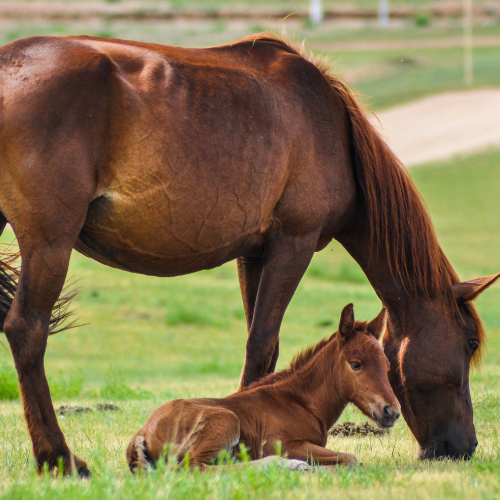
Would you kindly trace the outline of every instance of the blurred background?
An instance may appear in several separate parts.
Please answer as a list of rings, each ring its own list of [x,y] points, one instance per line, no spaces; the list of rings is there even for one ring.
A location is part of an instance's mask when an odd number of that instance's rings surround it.
[[[464,13],[470,5],[473,46],[473,76],[471,84],[475,86],[500,85],[500,2],[496,0],[355,0],[137,0],[0,0],[0,44],[31,35],[44,34],[62,35],[87,34],[193,47],[199,47],[226,43],[250,34],[266,30],[279,31],[285,28],[289,37],[298,42],[305,40],[308,49],[330,57],[336,68],[356,90],[366,95],[372,108],[379,109],[444,90],[464,88],[464,80],[464,41]]]
[[[500,167],[500,63],[500,2],[488,0],[350,0],[325,0],[321,3],[304,0],[100,0],[0,0],[0,45],[31,35],[92,35],[191,47],[219,45],[262,31],[283,32],[296,42],[305,41],[307,50],[329,58],[334,68],[380,118],[382,131],[407,165],[430,208],[442,246],[463,279],[500,271],[499,175]],[[134,275],[107,268],[74,253],[70,272],[84,287],[74,303],[83,326],[50,338],[46,362],[54,400],[63,402],[73,398],[136,398],[153,394],[161,398],[190,395],[222,395],[236,389],[244,355],[246,328],[234,262],[213,270],[168,280]],[[316,255],[288,310],[282,329],[280,369],[298,350],[335,331],[342,306],[353,300],[358,319],[371,319],[382,306],[359,268],[337,243]],[[476,399],[500,373],[500,313],[496,310],[500,297],[499,285],[479,298],[478,306],[487,326],[490,346],[483,371],[474,377]],[[16,378],[6,340],[0,350],[0,399],[18,399]],[[12,242],[13,232],[6,231],[1,240]]]

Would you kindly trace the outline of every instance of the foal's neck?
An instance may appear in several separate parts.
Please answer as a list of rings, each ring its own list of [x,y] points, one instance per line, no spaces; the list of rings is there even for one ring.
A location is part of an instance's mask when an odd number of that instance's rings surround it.
[[[335,368],[339,358],[339,350],[337,338],[333,337],[329,343],[291,377],[285,381],[281,387],[289,390],[295,397],[296,401],[323,423],[326,431],[336,422],[347,405],[348,401],[342,396],[340,389],[341,385],[335,376]]]

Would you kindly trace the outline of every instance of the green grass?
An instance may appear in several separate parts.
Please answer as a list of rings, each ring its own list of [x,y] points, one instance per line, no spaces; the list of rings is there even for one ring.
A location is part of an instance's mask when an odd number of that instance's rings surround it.
[[[374,68],[381,69],[379,77],[368,76],[354,82],[354,87],[375,110],[414,100],[431,94],[453,90],[461,90],[465,88],[463,81],[463,52],[461,48],[433,48],[431,49],[396,49],[370,53],[335,53],[341,67],[348,67],[346,61],[351,65],[369,65]],[[500,50],[496,48],[475,48],[474,53],[474,87],[500,87]]]
[[[200,475],[184,471],[159,473],[140,479],[131,477],[126,467],[124,452],[128,441],[155,407],[172,398],[200,396],[223,396],[235,390],[243,358],[246,331],[234,262],[213,270],[168,280],[134,275],[107,268],[74,253],[70,273],[81,279],[84,289],[75,301],[79,317],[88,325],[56,335],[49,340],[46,365],[56,407],[65,404],[86,406],[93,412],[57,417],[72,449],[87,460],[95,476],[89,483],[73,479],[38,478],[34,472],[31,451],[19,401],[9,401],[17,396],[11,356],[7,349],[0,349],[0,399],[0,497],[5,498],[165,498],[339,498],[399,498],[404,499],[491,498],[500,492],[500,467],[498,463],[500,407],[498,380],[500,373],[500,285],[495,285],[477,300],[478,309],[485,323],[489,345],[482,370],[472,375],[471,384],[479,446],[474,462],[419,462],[416,458],[416,443],[403,421],[387,436],[362,438],[329,438],[329,448],[355,453],[365,466],[355,471],[342,469],[333,473],[304,474],[278,471],[275,467],[265,471],[248,470]],[[500,271],[500,221],[498,217],[500,193],[500,151],[492,150],[476,155],[412,169],[411,174],[428,203],[442,246],[463,279]],[[373,318],[381,304],[351,259],[339,245],[333,244],[316,255],[287,312],[281,333],[282,351],[278,367],[283,367],[298,350],[335,330],[341,308],[352,300],[358,319]],[[349,407],[340,420],[365,420],[355,408]],[[116,403],[122,411],[98,412],[98,402]]]
[[[16,372],[12,365],[3,360],[0,366],[0,400],[15,400],[19,398],[19,387]]]

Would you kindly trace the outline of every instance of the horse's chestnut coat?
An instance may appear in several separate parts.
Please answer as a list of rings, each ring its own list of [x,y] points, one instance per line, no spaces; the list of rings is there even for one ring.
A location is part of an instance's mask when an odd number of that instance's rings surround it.
[[[93,37],[32,37],[0,47],[0,229],[10,222],[18,240],[23,265],[18,276],[4,259],[0,274],[0,322],[10,345],[18,373],[26,418],[38,467],[56,467],[60,458],[67,474],[76,469],[86,476],[86,462],[71,454],[54,413],[43,365],[49,327],[58,323],[60,308],[50,317],[63,288],[73,248],[111,267],[156,276],[175,276],[215,267],[236,258],[249,335],[240,386],[242,390],[274,370],[279,352],[279,332],[284,313],[315,251],[321,250],[335,237],[361,266],[389,313],[388,332],[383,344],[391,364],[390,379],[407,421],[425,456],[471,456],[476,444],[468,382],[469,366],[473,355],[468,342],[478,342],[477,360],[484,340],[481,324],[470,301],[475,292],[453,293],[460,281],[439,246],[427,212],[412,181],[394,154],[371,126],[351,91],[321,63],[315,63],[280,39],[261,34],[229,45],[205,49],[191,49]]]

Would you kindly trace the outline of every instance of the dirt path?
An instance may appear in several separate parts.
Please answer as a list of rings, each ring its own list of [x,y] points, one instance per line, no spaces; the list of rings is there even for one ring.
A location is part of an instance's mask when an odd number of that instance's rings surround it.
[[[379,128],[393,149],[407,167],[435,160],[447,159],[457,154],[471,153],[492,146],[500,146],[500,89],[484,89],[459,92],[452,92],[436,95],[377,113],[380,124],[374,117],[371,122]]]

